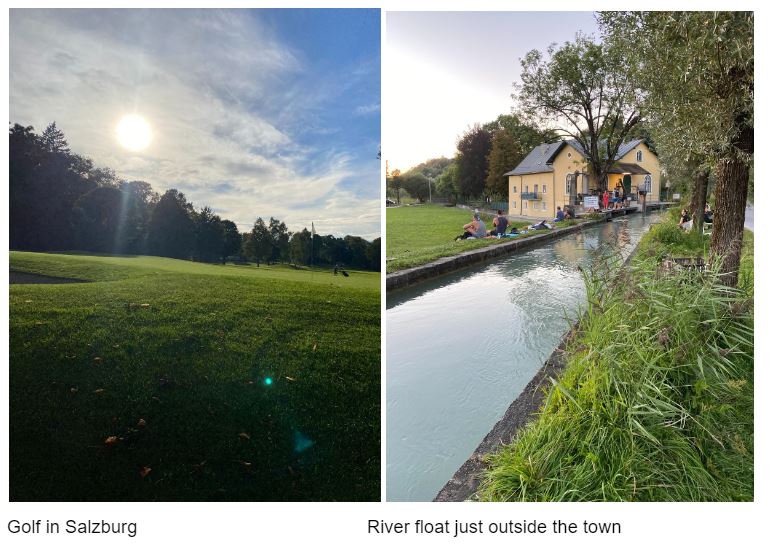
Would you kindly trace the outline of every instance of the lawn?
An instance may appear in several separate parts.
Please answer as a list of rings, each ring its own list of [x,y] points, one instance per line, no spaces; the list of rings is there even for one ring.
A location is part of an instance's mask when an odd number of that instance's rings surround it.
[[[387,241],[386,249],[387,273],[431,262],[441,257],[455,255],[468,250],[502,242],[498,239],[471,239],[457,242],[453,239],[463,232],[462,226],[472,220],[472,212],[468,210],[437,205],[390,207],[386,210]],[[492,216],[483,214],[482,218],[488,229],[492,229]],[[511,222],[510,225],[521,227],[533,222]]]
[[[380,500],[380,315],[379,274],[353,271],[349,277],[333,276],[330,270],[296,270],[282,266],[209,265],[155,257],[110,257],[10,252],[10,270],[90,280],[94,283],[10,285],[10,499],[27,501],[262,500]]]
[[[739,288],[730,290],[720,285],[718,272],[663,271],[660,265],[662,255],[698,254],[705,246],[701,235],[677,235],[678,228],[671,219],[647,233],[633,262],[619,276],[598,270],[587,275],[588,309],[567,349],[567,363],[564,373],[553,385],[537,418],[518,433],[516,440],[491,456],[477,499],[492,501],[752,501],[754,493],[754,403],[753,237],[750,231],[745,233]]]

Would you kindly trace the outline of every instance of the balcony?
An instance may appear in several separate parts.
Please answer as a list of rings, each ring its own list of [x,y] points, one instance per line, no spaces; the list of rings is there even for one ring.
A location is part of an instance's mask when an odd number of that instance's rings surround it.
[[[523,200],[532,201],[537,200],[541,200],[541,194],[536,192],[524,192],[520,194],[520,198]]]

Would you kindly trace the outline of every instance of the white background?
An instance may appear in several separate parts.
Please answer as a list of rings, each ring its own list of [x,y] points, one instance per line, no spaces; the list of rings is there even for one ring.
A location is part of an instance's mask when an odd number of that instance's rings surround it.
[[[757,204],[755,264],[756,272],[756,331],[756,399],[755,482],[755,503],[669,503],[629,504],[571,503],[535,504],[329,503],[8,503],[8,371],[0,373],[2,401],[0,405],[0,433],[1,540],[10,539],[12,544],[95,543],[160,544],[229,544],[435,544],[439,543],[476,544],[634,544],[656,545],[715,544],[723,545],[768,543],[767,527],[771,523],[768,488],[768,426],[769,346],[768,342],[769,322],[769,285],[764,282],[768,266],[768,224],[763,213],[770,198],[762,162],[768,141],[768,42],[768,8],[759,2],[695,2],[651,0],[643,4],[599,1],[578,4],[557,0],[547,3],[482,0],[409,1],[389,0],[275,2],[224,2],[218,7],[383,7],[383,41],[385,37],[387,10],[555,10],[644,9],[756,10],[756,95],[756,144],[761,162],[756,170],[755,200]],[[369,519],[403,522],[425,521],[482,521],[486,523],[537,519],[549,524],[557,518],[567,521],[616,521],[622,524],[622,535],[610,536],[576,534],[571,536],[481,535],[459,538],[436,535],[374,535],[366,533]],[[138,523],[137,537],[102,535],[12,535],[7,528],[11,519],[26,521],[49,519],[63,524],[67,519],[84,520],[131,521]],[[1,365],[8,366],[8,292],[2,296]],[[388,159],[388,140],[395,131],[388,124],[388,112],[400,107],[382,96],[383,158]],[[1,71],[5,96],[4,108],[8,108],[8,39],[4,39]],[[385,499],[385,395],[382,396],[382,492]],[[8,139],[2,139],[4,196],[7,200],[7,175]],[[207,2],[162,2],[165,7],[207,6]],[[2,276],[7,286],[8,254],[2,252]],[[8,249],[8,219],[1,222],[2,240]],[[126,7],[160,7],[160,2],[134,2]],[[108,3],[78,2],[71,7],[105,7]],[[8,37],[8,11],[1,13],[4,36]],[[15,2],[21,7],[57,6],[52,2],[32,4]],[[383,82],[388,78],[388,58],[383,58]],[[382,384],[385,389],[385,365],[383,361]],[[382,312],[385,317],[384,277]],[[383,320],[382,341],[387,327]]]

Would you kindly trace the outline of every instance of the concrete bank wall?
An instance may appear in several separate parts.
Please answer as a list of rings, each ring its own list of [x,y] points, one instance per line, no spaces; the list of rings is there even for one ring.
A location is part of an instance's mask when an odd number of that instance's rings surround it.
[[[497,258],[506,254],[518,251],[583,229],[590,226],[605,222],[605,219],[591,221],[557,230],[550,230],[544,233],[520,239],[515,238],[509,241],[467,251],[457,255],[442,258],[430,263],[403,270],[386,275],[386,290],[389,291],[409,286],[424,280],[455,271],[459,269]]]

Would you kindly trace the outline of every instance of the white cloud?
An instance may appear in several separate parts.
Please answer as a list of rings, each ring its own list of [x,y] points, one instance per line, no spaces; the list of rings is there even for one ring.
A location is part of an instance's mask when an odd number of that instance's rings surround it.
[[[350,157],[336,150],[322,154],[299,144],[286,127],[295,127],[303,115],[302,94],[294,88],[294,76],[303,70],[301,58],[243,12],[174,10],[109,12],[85,11],[12,10],[10,20],[10,121],[34,125],[37,131],[55,119],[75,151],[92,158],[97,165],[111,167],[123,178],[148,180],[158,192],[174,187],[184,192],[197,207],[210,205],[244,229],[259,215],[280,217],[293,230],[315,222],[318,232],[379,236],[379,200],[362,200],[339,184],[356,171]],[[154,140],[145,152],[132,154],[121,148],[114,136],[114,128],[122,115],[135,112],[146,118],[153,128]],[[311,173],[307,166],[309,158],[318,156]],[[368,174],[380,179],[377,164]],[[233,188],[225,193],[215,191],[221,187]]]

